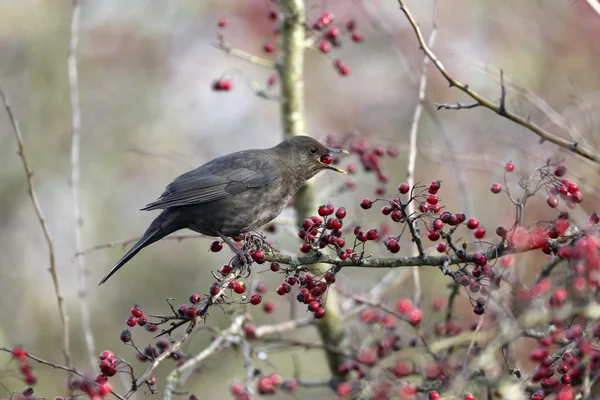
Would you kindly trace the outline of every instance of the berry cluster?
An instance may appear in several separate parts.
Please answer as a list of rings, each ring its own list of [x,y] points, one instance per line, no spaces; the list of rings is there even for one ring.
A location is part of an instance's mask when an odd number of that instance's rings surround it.
[[[24,381],[27,385],[32,385],[37,382],[37,378],[34,373],[33,369],[30,364],[28,358],[28,353],[24,348],[20,347],[14,347],[12,350],[12,354],[15,360],[17,360],[19,372],[22,374]]]

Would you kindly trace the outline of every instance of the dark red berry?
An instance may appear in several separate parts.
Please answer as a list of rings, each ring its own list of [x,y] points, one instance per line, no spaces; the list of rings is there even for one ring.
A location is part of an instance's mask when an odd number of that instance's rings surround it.
[[[403,183],[399,185],[398,190],[401,194],[405,194],[409,192],[410,188],[410,187],[407,183]]]
[[[492,193],[496,194],[501,192],[502,190],[502,186],[498,183],[494,183],[493,185],[492,183],[491,189],[490,189]]]
[[[210,250],[213,252],[218,252],[223,249],[223,244],[219,241],[213,241],[210,246]]]
[[[250,303],[254,305],[256,305],[260,304],[262,300],[262,296],[259,294],[253,294],[250,298]]]
[[[466,224],[469,229],[475,229],[479,226],[479,222],[478,220],[474,218],[469,218],[471,219],[468,219]]]
[[[364,198],[361,202],[360,204],[361,208],[365,209],[369,209],[371,208],[373,203],[370,199],[366,198]]]

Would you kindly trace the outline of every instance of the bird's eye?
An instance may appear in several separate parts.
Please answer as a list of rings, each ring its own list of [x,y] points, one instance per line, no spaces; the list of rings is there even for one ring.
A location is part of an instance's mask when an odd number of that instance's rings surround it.
[[[309,150],[310,153],[314,155],[317,154],[318,149],[315,147],[311,147]]]

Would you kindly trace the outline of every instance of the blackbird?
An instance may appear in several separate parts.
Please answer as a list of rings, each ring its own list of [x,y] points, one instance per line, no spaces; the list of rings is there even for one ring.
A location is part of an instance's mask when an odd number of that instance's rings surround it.
[[[346,172],[329,164],[326,156],[332,153],[348,153],[344,150],[328,148],[313,138],[306,136],[294,136],[269,149],[256,149],[240,151],[217,158],[201,166],[178,177],[171,183],[157,200],[147,205],[141,210],[163,210],[154,220],[140,239],[117,263],[99,283],[102,284],[145,247],[176,231],[187,228],[205,235],[221,237],[240,258],[244,256],[228,237],[235,237],[258,228],[277,217],[289,201],[305,182],[319,172],[326,169],[342,173]]]

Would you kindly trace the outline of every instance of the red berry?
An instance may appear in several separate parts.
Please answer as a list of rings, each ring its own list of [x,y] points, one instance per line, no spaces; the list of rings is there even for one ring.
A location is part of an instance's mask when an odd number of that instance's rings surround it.
[[[508,162],[505,166],[505,171],[510,172],[514,171],[515,166],[512,162]]]
[[[332,47],[331,42],[330,42],[327,40],[322,40],[319,44],[319,50],[323,53],[327,53],[330,51]]]
[[[554,171],[554,175],[558,177],[561,177],[565,175],[567,170],[565,166],[560,165],[556,167]]]
[[[131,334],[129,330],[127,329],[126,329],[122,331],[120,335],[120,340],[125,343],[129,342],[131,339]]]
[[[554,208],[558,206],[559,202],[559,200],[557,196],[555,195],[551,195],[547,197],[546,201],[548,205],[552,208]]]
[[[361,33],[357,32],[353,32],[351,36],[351,38],[354,42],[359,43],[363,41],[364,39],[363,35]]]
[[[403,298],[398,300],[396,307],[398,311],[405,314],[406,313],[413,309],[413,303],[411,299],[407,298]]]
[[[506,228],[502,226],[498,226],[496,229],[496,234],[501,237],[503,237],[507,235],[507,232]]]
[[[441,253],[447,252],[446,251],[448,247],[446,242],[439,242],[436,246],[436,250]]]
[[[577,185],[575,183],[571,182],[567,185],[569,192],[574,193],[579,191],[579,189]]]
[[[375,240],[379,237],[378,233],[376,229],[369,229],[369,232],[368,230],[366,235],[367,239],[368,240]]]
[[[233,289],[237,294],[241,294],[245,292],[246,290],[245,283],[243,282],[236,282],[233,287]]]
[[[266,313],[271,313],[274,309],[274,304],[272,302],[268,302],[264,304],[263,308]]]
[[[475,398],[473,394],[469,393],[467,393],[466,395],[465,393],[464,400],[474,400]]]
[[[195,294],[190,295],[189,299],[190,303],[194,304],[198,304],[199,303],[201,298],[199,294],[193,293]]]
[[[429,194],[427,197],[427,203],[431,204],[433,205],[438,203],[438,199],[437,195],[433,194]]]
[[[262,300],[262,296],[258,294],[253,294],[250,298],[250,302],[252,305],[256,305],[260,304]]]
[[[216,284],[212,284],[209,289],[209,292],[211,296],[217,296],[220,292],[221,290],[218,284],[214,283]]]
[[[275,49],[273,45],[269,43],[268,43],[264,45],[263,48],[266,53],[272,53]]]
[[[233,269],[233,267],[232,266],[227,264],[228,265],[224,265],[220,268],[219,272],[224,276],[228,275]]]
[[[218,27],[222,28],[226,26],[227,22],[228,21],[224,18],[223,18],[218,21]]]
[[[484,238],[486,231],[484,227],[480,226],[474,230],[474,234],[475,238],[480,239]]]
[[[258,264],[262,264],[266,261],[266,257],[262,251],[260,250],[256,250],[252,255],[252,259]]]
[[[369,209],[371,208],[373,203],[370,199],[366,198],[364,198],[361,202],[360,204],[361,208],[365,209]]]
[[[600,223],[600,217],[598,213],[594,212],[592,212],[589,217],[589,222],[592,224],[596,224]]]
[[[440,234],[438,231],[432,230],[428,232],[428,239],[432,241],[436,241],[439,240],[440,236]]]
[[[409,192],[410,188],[410,187],[407,183],[403,183],[399,185],[398,190],[401,194],[405,194]]]
[[[114,354],[113,352],[109,350],[106,350],[102,352],[99,357],[102,361],[108,358],[114,358]]]
[[[213,241],[210,246],[210,251],[214,252],[218,252],[223,249],[223,244],[219,241]]]
[[[387,248],[391,253],[395,253],[399,252],[400,248],[400,244],[394,239],[390,239],[386,241],[385,244]]]
[[[130,327],[132,327],[136,325],[137,321],[136,317],[132,316],[129,316],[126,321],[126,324]]]
[[[280,269],[281,268],[279,263],[275,262],[272,262],[270,266],[271,271],[276,272],[278,272]]]
[[[479,226],[479,222],[478,220],[474,218],[471,218],[467,220],[467,227],[470,229],[475,229]]]
[[[498,183],[493,183],[490,189],[492,193],[496,194],[501,192],[502,190],[502,186]]]
[[[326,310],[323,308],[319,307],[314,313],[315,317],[319,319],[323,318],[325,316]]]
[[[440,395],[439,392],[435,391],[430,391],[428,394],[428,400],[438,400],[440,399]]]
[[[423,315],[421,310],[417,308],[415,308],[410,311],[409,316],[409,321],[412,325],[416,325],[420,323]]]
[[[339,59],[337,59],[334,61],[334,65],[340,74],[340,75],[345,76],[349,75],[350,71],[349,67]]]
[[[310,245],[309,245],[306,243],[302,243],[300,246],[300,251],[303,253],[309,253],[311,249]]]

